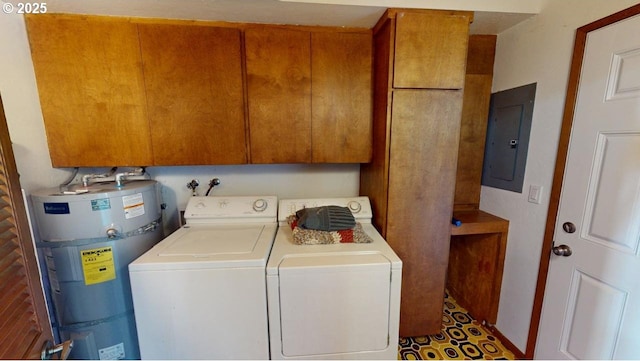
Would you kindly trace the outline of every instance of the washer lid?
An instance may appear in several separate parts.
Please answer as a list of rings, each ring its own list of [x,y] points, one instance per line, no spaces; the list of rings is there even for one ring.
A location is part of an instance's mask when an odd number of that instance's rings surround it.
[[[238,224],[184,226],[160,242],[129,265],[129,272],[144,271],[203,269],[249,267],[265,267],[277,228],[276,223],[258,224],[254,223],[242,225]]]
[[[175,237],[169,246],[165,247],[158,255],[162,257],[180,256],[203,257],[207,257],[221,255],[239,255],[252,253],[265,226],[261,225],[233,225],[213,227],[191,227],[185,226],[185,231]]]

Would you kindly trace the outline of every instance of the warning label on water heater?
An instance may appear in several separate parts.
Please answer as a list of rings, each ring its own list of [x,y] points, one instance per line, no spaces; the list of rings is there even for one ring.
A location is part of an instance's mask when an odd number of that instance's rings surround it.
[[[125,215],[125,219],[129,219],[140,216],[145,214],[144,206],[144,202],[142,193],[139,193],[127,196],[123,196],[123,203]]]
[[[117,360],[124,359],[125,357],[124,343],[121,343],[108,347],[103,348],[99,350],[99,360]]]
[[[96,284],[112,280],[116,278],[115,267],[112,247],[102,247],[104,248],[90,249],[81,251],[81,258],[84,277],[85,285],[89,285]]]

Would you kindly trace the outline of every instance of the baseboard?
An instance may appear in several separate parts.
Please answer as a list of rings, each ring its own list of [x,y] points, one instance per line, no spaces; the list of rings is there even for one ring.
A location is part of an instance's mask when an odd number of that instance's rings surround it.
[[[525,354],[522,352],[507,338],[494,326],[490,326],[486,326],[493,335],[497,337],[502,344],[510,351],[511,351],[518,360],[526,359]]]

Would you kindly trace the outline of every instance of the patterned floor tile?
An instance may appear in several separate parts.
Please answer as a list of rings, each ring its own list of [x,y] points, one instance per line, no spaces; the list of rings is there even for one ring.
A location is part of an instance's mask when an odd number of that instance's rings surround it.
[[[477,321],[470,316],[467,311],[456,303],[454,299],[446,293],[443,308],[443,329],[439,334],[416,337],[399,338],[398,359],[405,360],[515,360],[514,354],[510,351],[495,337]]]

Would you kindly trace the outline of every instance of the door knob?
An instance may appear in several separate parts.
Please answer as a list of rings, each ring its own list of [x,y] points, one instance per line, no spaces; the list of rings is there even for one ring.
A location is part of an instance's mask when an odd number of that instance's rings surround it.
[[[558,256],[568,257],[571,256],[572,252],[571,248],[568,246],[563,244],[563,245],[556,246],[552,248],[553,253]]]

